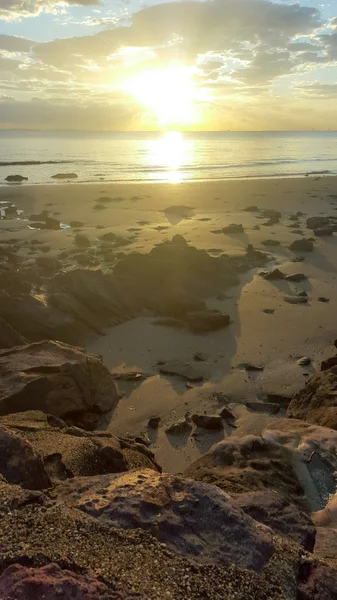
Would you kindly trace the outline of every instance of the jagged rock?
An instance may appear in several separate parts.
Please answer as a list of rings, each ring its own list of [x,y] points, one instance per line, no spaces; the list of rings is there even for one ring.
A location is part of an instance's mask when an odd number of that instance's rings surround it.
[[[219,415],[208,415],[194,414],[192,416],[192,420],[197,427],[207,429],[214,430],[218,430],[223,428],[222,417]]]
[[[262,275],[264,279],[269,280],[282,280],[286,277],[284,273],[277,268],[269,272],[264,272]]]
[[[112,376],[99,357],[87,354],[81,349],[57,342],[45,341],[0,351],[0,375],[1,379],[0,400],[0,415],[28,410],[41,410],[62,418],[71,423],[75,423],[90,429],[96,424],[102,414],[113,410],[118,402],[118,394]]]
[[[236,417],[232,411],[226,407],[223,407],[219,413],[222,419],[231,421],[236,420]]]
[[[290,244],[289,249],[295,252],[312,252],[314,248],[314,246],[313,242],[307,239],[304,238],[296,240]]]
[[[337,569],[330,565],[313,560],[312,562],[304,561],[300,573],[300,579],[298,589],[298,600],[335,600],[336,596],[337,582]]]
[[[231,224],[223,228],[222,229],[222,233],[227,234],[233,234],[244,233],[244,229],[242,225],[243,224]]]
[[[263,413],[268,412],[272,414],[276,414],[280,410],[280,406],[276,403],[259,402],[249,401],[245,403],[246,407],[256,412],[258,412]]]
[[[165,433],[169,435],[183,435],[190,432],[192,429],[192,427],[189,421],[186,417],[184,417],[177,421],[177,422],[170,425],[165,429]]]
[[[116,473],[135,468],[151,468],[157,470],[158,466],[152,453],[143,445],[132,439],[118,438],[105,431],[88,432],[73,426],[69,427],[62,420],[38,411],[29,411],[0,417],[0,426],[5,426],[28,443],[36,455],[41,457],[46,471],[53,482],[80,476],[89,476],[108,473]]]
[[[322,228],[329,225],[330,223],[329,218],[327,217],[318,216],[316,217],[311,217],[307,219],[306,224],[308,229],[314,230]]]
[[[189,364],[178,361],[171,361],[163,365],[159,366],[159,371],[164,374],[171,375],[176,375],[188,380],[189,381],[193,381],[198,382],[203,380],[204,378],[202,374]]]
[[[257,521],[262,523],[272,528],[275,533],[293,540],[310,552],[312,552],[315,544],[315,529],[308,514],[300,510],[293,504],[287,500],[280,494],[272,490],[262,490],[235,495],[235,501],[244,512]]]
[[[5,180],[9,182],[21,182],[25,180],[28,180],[28,177],[26,177],[19,175],[10,175],[6,177]]]
[[[14,346],[23,345],[27,343],[27,340],[13,329],[5,320],[0,317],[0,348],[10,348]]]
[[[305,420],[315,424],[337,429],[337,365],[329,369],[314,375],[307,380],[306,385],[299,393],[295,395],[287,410],[287,417]]]
[[[325,371],[335,366],[337,366],[337,356],[334,356],[321,362],[321,371]]]
[[[196,561],[217,563],[229,565],[233,563],[240,567],[259,571],[270,557],[273,552],[273,545],[270,536],[256,526],[255,522],[243,513],[227,495],[215,487],[178,476],[172,476],[167,474],[159,475],[149,471],[136,471],[120,476],[108,475],[90,478],[81,478],[61,484],[55,491],[55,496],[59,502],[65,503],[117,528],[128,529],[139,528],[149,530],[160,542],[165,543],[172,552],[191,557]],[[245,539],[245,545],[240,542]]]
[[[78,178],[78,175],[75,173],[58,173],[52,176],[51,177],[51,178],[56,179],[73,179]]]
[[[17,564],[11,565],[4,571],[0,577],[0,597],[6,600],[61,600],[95,600],[114,599],[110,595],[107,586],[92,575],[80,575],[65,569],[60,568],[57,564],[52,563],[38,568],[30,568]]]
[[[279,405],[283,408],[288,408],[289,405],[292,399],[292,396],[288,396],[280,394],[267,393],[265,397],[266,401],[269,403],[275,403]]]
[[[44,489],[50,487],[51,483],[40,456],[34,452],[30,443],[4,426],[0,426],[0,473],[9,483],[19,485],[25,488],[35,490]]]
[[[295,296],[285,296],[284,299],[288,304],[298,305],[301,304],[307,304],[308,302],[308,297],[303,295],[299,295]]]

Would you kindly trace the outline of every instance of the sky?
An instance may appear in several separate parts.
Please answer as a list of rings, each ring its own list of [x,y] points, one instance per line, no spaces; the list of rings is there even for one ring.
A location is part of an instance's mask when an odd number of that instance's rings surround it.
[[[0,128],[117,131],[180,130],[232,131],[337,129],[337,0],[327,2],[316,0],[190,0],[167,2],[154,0],[6,0],[0,0]]]

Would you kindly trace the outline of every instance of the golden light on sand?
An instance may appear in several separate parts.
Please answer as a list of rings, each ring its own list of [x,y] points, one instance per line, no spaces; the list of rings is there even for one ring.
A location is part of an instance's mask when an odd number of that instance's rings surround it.
[[[198,94],[192,81],[193,68],[184,66],[174,66],[163,69],[144,71],[125,81],[122,86],[125,90],[131,94],[146,107],[150,109],[156,122],[163,127],[168,126],[187,126],[197,121],[197,112],[194,102],[197,98]]]

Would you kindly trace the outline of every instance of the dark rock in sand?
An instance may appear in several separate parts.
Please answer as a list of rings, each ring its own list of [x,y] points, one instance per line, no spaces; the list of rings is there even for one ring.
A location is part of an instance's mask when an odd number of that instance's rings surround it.
[[[279,413],[280,407],[277,403],[257,402],[251,401],[247,401],[249,402],[245,402],[246,407],[254,411],[255,412],[263,413],[267,412],[273,414]]]
[[[43,464],[41,457],[34,452],[30,443],[5,427],[0,424],[0,473],[10,484],[16,484],[28,489],[37,490],[47,488],[51,486],[51,482]]]
[[[206,484],[167,474],[159,475],[149,471],[137,471],[119,476],[108,475],[91,478],[81,478],[61,484],[54,493],[58,501],[67,504],[119,529],[133,529],[140,528],[150,531],[160,542],[165,543],[170,551],[203,563],[235,564],[240,567],[260,571],[264,564],[268,561],[274,550],[270,536],[256,525],[255,521],[243,513],[229,497],[217,488]]]
[[[28,180],[28,177],[26,177],[19,175],[10,175],[6,177],[5,180],[9,182],[21,182],[25,180]]]
[[[329,225],[330,223],[329,218],[327,217],[318,216],[316,217],[311,217],[307,219],[306,224],[308,229],[316,230],[317,229],[323,228]]]
[[[321,371],[325,371],[335,366],[337,366],[337,356],[334,356],[321,362]]]
[[[176,422],[170,425],[165,429],[165,433],[169,435],[183,435],[188,434],[192,431],[192,426],[189,420],[185,417],[182,418]]]
[[[190,331],[194,333],[207,333],[207,332],[220,330],[229,326],[230,322],[230,317],[229,315],[216,310],[205,310],[203,311],[195,311],[187,313],[184,318],[184,322]]]
[[[73,599],[78,600],[113,600],[114,596],[110,595],[107,586],[100,581],[95,576],[89,575],[81,575],[62,568],[54,563],[36,568],[30,568],[17,564],[11,565],[4,571],[0,577],[0,597],[6,600],[69,600]]]
[[[288,304],[298,305],[301,304],[307,304],[308,302],[308,297],[303,295],[299,295],[295,296],[285,296],[284,299]]]
[[[56,219],[50,217],[46,217],[44,221],[45,222],[34,222],[30,225],[34,228],[39,229],[55,230],[59,230],[60,228],[60,223],[61,222]]]
[[[59,270],[62,268],[62,264],[58,259],[54,257],[40,256],[35,259],[37,266],[47,271],[54,271]]]
[[[275,247],[280,245],[280,242],[277,240],[268,239],[263,241],[262,240],[262,245],[272,247],[276,246]]]
[[[277,268],[269,272],[264,272],[262,275],[264,279],[269,280],[281,280],[286,278],[285,274],[282,272]]]
[[[296,252],[312,252],[314,248],[314,246],[313,242],[304,238],[296,240],[290,244],[289,249]]]
[[[74,242],[76,246],[81,248],[90,247],[91,245],[91,243],[88,237],[82,234],[77,234],[74,239]]]
[[[263,371],[265,367],[249,363],[239,363],[241,364],[237,365],[237,368],[243,370],[250,371],[254,372],[254,371],[258,372],[259,371]]]
[[[69,227],[76,228],[83,227],[84,225],[85,224],[81,221],[73,220],[74,221],[70,221],[69,225],[71,226]]]
[[[281,495],[273,490],[262,490],[235,495],[235,502],[244,512],[257,521],[272,528],[275,533],[292,540],[312,553],[315,541],[315,529],[308,514],[300,510]]]
[[[0,403],[0,415],[28,410],[40,410],[62,418],[70,423],[74,423],[89,429],[94,427],[101,415],[114,409],[118,402],[118,393],[112,376],[99,357],[87,354],[81,349],[57,342],[45,341],[0,351],[0,374],[1,380]]]
[[[58,173],[52,176],[51,177],[51,178],[56,179],[73,179],[78,178],[78,175],[75,173]]]
[[[220,411],[220,413],[219,413],[222,419],[230,421],[236,420],[236,416],[234,414],[229,408],[225,407],[223,407]]]
[[[158,428],[161,421],[161,418],[158,416],[154,416],[150,418],[148,422],[148,427],[151,429],[156,429]]]
[[[184,363],[177,360],[163,364],[159,367],[159,371],[164,374],[171,375],[176,375],[184,378],[189,381],[193,381],[198,382],[204,379],[203,375],[188,363]]]
[[[206,362],[207,360],[207,356],[205,354],[197,352],[196,354],[195,352],[193,359],[197,362]]]
[[[274,314],[276,309],[265,308],[267,309],[263,309],[263,312],[266,314]]]
[[[132,372],[112,373],[113,378],[116,380],[132,382],[142,382],[149,376],[144,373],[136,371],[130,371]]]
[[[248,212],[258,212],[259,210],[258,206],[254,205],[246,207],[243,209],[242,208],[243,211]]]
[[[263,216],[263,217],[271,219],[278,219],[278,220],[282,217],[282,213],[281,212],[274,209],[264,209],[260,212]]]
[[[244,233],[244,229],[242,225],[243,224],[231,224],[223,228],[222,229],[222,233],[227,234],[235,234]]]
[[[332,236],[334,231],[334,229],[330,227],[321,227],[323,228],[315,229],[314,232],[315,236],[320,237],[325,237]]]
[[[0,427],[5,426],[28,442],[35,454],[41,457],[46,471],[51,480],[55,483],[65,479],[81,476],[89,476],[101,474],[123,472],[133,468],[147,468],[158,469],[154,456],[148,449],[131,438],[127,439],[118,438],[105,431],[87,432],[74,426],[69,427],[62,420],[38,411],[27,411],[23,413],[16,413],[0,417]]]
[[[299,366],[307,366],[311,364],[311,359],[308,357],[303,357],[299,359],[298,360],[297,362]]]
[[[319,302],[323,303],[327,303],[331,300],[329,298],[325,297],[319,297],[318,300]]]
[[[6,320],[0,317],[0,348],[10,348],[16,346],[27,344],[27,340],[17,332],[8,324]]]
[[[192,420],[197,427],[212,430],[218,430],[223,428],[222,417],[219,415],[210,415],[196,414],[192,414]]]
[[[286,276],[286,279],[287,281],[300,282],[308,279],[307,276],[301,273],[294,273],[296,274],[291,274]]]
[[[265,397],[266,401],[269,403],[275,403],[279,405],[283,408],[288,408],[289,405],[292,399],[292,396],[288,396],[280,394],[267,393]]]
[[[287,417],[304,420],[315,424],[337,429],[337,365],[329,369],[314,375],[307,380],[306,385],[299,393],[295,395],[287,410]]]

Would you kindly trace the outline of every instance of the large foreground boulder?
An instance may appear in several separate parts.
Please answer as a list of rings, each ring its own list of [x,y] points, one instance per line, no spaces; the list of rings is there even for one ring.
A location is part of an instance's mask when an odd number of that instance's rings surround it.
[[[16,484],[28,489],[37,490],[50,487],[51,483],[41,458],[38,454],[35,453],[30,443],[6,427],[0,426],[0,475],[4,477],[9,483]]]
[[[81,349],[58,342],[44,341],[0,351],[0,415],[31,410],[40,410],[63,419],[68,423],[77,425],[87,429],[92,429],[98,421],[101,415],[113,410],[118,402],[118,393],[112,376],[99,357],[87,354]]]
[[[257,526],[254,520],[244,514],[228,495],[215,487],[180,477],[143,470],[117,475],[108,475],[70,480],[58,486],[54,492],[58,501],[81,510],[120,529],[147,529],[161,542],[166,544],[173,552],[194,558],[200,562],[227,564],[235,563],[239,567],[259,571],[272,555],[274,550],[270,534]]]
[[[42,459],[45,470],[53,483],[69,478],[127,471],[134,468],[159,469],[153,454],[145,445],[138,443],[131,439],[120,439],[105,431],[88,432],[73,426],[69,427],[62,420],[38,411],[28,411],[24,413],[16,413],[0,417],[0,426],[5,426],[9,433],[16,439],[21,439],[21,443],[24,447],[28,446],[37,455]],[[26,470],[28,471],[29,463],[26,459]],[[22,472],[26,471],[23,464]]]
[[[316,374],[309,378],[305,386],[300,392],[295,395],[288,408],[287,413],[287,417],[298,419],[305,420],[318,425],[322,425],[330,428],[337,429],[337,365],[333,367]]]

